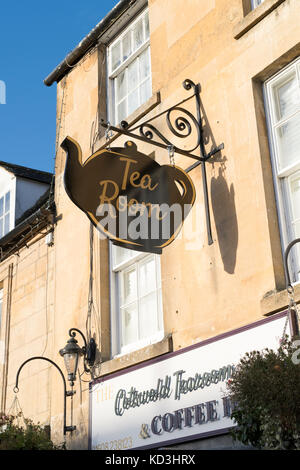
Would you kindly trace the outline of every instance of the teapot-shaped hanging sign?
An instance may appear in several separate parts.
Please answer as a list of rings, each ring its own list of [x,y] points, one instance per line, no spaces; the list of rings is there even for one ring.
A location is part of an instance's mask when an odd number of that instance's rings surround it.
[[[64,183],[66,191],[71,200],[84,212],[101,233],[110,238],[114,244],[127,248],[144,252],[161,253],[163,248],[170,244],[175,238],[179,231],[195,200],[195,188],[190,176],[177,166],[167,165],[160,165],[150,157],[138,151],[136,145],[130,141],[126,142],[124,147],[119,147],[99,150],[82,163],[82,154],[80,146],[73,138],[66,137],[61,145],[67,154],[64,178]]]

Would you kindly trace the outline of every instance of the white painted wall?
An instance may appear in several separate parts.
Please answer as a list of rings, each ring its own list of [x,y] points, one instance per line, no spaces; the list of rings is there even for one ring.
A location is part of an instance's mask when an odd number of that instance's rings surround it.
[[[42,183],[25,178],[17,177],[5,169],[0,167],[0,198],[10,190],[10,230],[14,229],[16,220],[20,218],[24,213],[27,210],[34,206],[40,197],[46,192],[49,187],[47,183]]]
[[[10,192],[10,230],[14,229],[15,223],[15,215],[14,217],[15,211],[16,189],[16,178],[14,174],[0,167],[0,198],[5,195],[9,190]]]
[[[41,183],[24,178],[16,177],[16,192],[15,215],[15,220],[17,220],[23,213],[34,205],[42,195],[46,192],[50,185],[43,183]]]

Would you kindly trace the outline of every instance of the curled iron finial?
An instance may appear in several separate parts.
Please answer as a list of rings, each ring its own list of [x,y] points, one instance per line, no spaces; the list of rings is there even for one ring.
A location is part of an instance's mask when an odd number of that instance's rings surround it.
[[[69,336],[75,338],[76,334],[76,332],[80,334],[84,342],[84,344],[83,351],[86,351],[87,346],[87,342],[85,337],[84,335],[79,329],[75,328],[71,328],[69,331]]]
[[[127,129],[129,126],[128,122],[124,120],[122,120],[120,124],[120,127],[123,129]]]
[[[196,85],[195,84],[192,80],[188,79],[185,79],[182,84],[184,88],[184,89],[189,90],[193,87],[194,89]]]
[[[189,90],[192,88],[193,88],[195,93],[199,93],[200,91],[200,86],[199,84],[195,84],[192,80],[188,79],[185,79],[182,84],[183,88],[188,91]]]

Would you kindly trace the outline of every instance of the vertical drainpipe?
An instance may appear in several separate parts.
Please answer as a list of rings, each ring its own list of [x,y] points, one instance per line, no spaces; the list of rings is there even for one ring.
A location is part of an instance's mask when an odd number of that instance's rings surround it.
[[[12,290],[13,270],[13,263],[9,264],[8,273],[7,294],[6,311],[6,315],[5,338],[5,348],[4,355],[3,378],[2,383],[1,406],[1,411],[5,413],[6,406],[7,390],[8,362],[9,364],[9,353],[10,331],[11,309]]]

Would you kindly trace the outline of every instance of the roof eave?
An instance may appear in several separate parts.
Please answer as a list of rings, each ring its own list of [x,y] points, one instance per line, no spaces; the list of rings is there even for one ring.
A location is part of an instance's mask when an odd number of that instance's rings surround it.
[[[44,84],[47,86],[51,86],[55,81],[59,82],[70,69],[72,67],[98,42],[100,36],[105,33],[106,30],[111,27],[114,22],[127,10],[134,4],[140,0],[120,0],[118,4],[96,25],[93,29],[65,58],[44,80]]]

